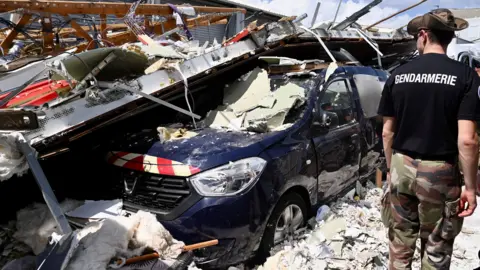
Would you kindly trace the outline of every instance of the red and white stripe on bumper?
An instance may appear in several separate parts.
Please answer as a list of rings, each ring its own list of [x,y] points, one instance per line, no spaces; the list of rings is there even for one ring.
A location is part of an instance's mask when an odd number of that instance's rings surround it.
[[[187,177],[200,172],[200,169],[190,165],[185,164],[172,160],[156,157],[155,156],[138,154],[125,152],[113,151],[109,153],[108,159],[108,163],[116,166],[130,169],[138,171],[142,171],[154,174]]]

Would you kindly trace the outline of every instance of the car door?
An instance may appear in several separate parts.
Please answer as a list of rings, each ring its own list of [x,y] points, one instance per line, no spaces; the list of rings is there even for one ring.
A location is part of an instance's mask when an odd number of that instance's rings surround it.
[[[351,87],[347,77],[343,75],[331,79],[324,87],[319,96],[317,105],[316,116],[322,123],[325,130],[318,134],[314,134],[313,140],[317,154],[318,182],[318,199],[323,200],[336,195],[359,178],[359,173],[360,152],[359,147],[360,125],[358,121],[356,105],[353,101]]]

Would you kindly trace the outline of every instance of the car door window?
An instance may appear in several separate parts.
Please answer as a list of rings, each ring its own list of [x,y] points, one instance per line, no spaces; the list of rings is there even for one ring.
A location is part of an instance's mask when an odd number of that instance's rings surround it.
[[[325,92],[320,102],[320,107],[321,113],[325,113],[330,119],[330,129],[336,128],[352,122],[354,121],[354,117],[350,92],[348,87],[346,81],[342,79],[343,80],[336,80],[332,82],[326,87]]]

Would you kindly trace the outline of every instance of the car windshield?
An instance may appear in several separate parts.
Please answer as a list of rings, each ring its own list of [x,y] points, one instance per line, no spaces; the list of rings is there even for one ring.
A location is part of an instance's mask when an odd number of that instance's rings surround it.
[[[308,94],[314,87],[317,80],[315,73],[298,76],[277,75],[269,77],[267,71],[257,68],[246,74],[225,88],[224,93],[223,104],[216,109],[208,113],[204,122],[205,126],[215,128],[224,128],[242,131],[260,132],[260,133],[284,129],[293,123],[301,117]]]

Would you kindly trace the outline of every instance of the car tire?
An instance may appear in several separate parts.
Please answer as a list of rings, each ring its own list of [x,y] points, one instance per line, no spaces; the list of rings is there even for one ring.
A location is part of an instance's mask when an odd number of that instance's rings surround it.
[[[266,258],[270,256],[270,251],[275,245],[274,241],[276,232],[278,227],[282,225],[281,222],[279,224],[280,219],[287,209],[288,208],[293,209],[293,212],[297,211],[301,212],[302,218],[301,223],[297,229],[305,226],[308,214],[306,204],[303,198],[299,194],[294,192],[290,192],[282,196],[275,207],[270,217],[265,229],[260,246],[258,250],[256,259],[255,260],[257,264],[263,263]]]

